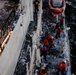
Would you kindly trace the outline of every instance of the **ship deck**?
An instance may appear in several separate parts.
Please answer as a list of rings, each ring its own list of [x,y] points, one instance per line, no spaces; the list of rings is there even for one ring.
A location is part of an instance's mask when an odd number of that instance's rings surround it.
[[[0,3],[0,27],[3,23],[3,21],[5,21],[8,17],[12,10],[12,8],[9,8],[15,5],[13,4],[15,3],[11,3],[10,5],[9,1],[5,0],[3,1],[1,0]]]
[[[47,65],[45,67],[48,73],[48,75],[56,75],[58,67],[58,63],[62,61],[66,61],[67,69],[67,75],[70,75],[70,66],[67,64],[71,64],[69,63],[70,61],[69,52],[70,54],[69,50],[69,46],[67,38],[68,38],[67,31],[66,33],[65,22],[63,27],[65,28],[64,29],[62,33],[61,31],[60,38],[56,38],[56,33],[55,29],[56,23],[56,17],[52,16],[48,9],[44,10],[46,9],[43,10],[42,19],[42,30],[43,28],[42,33],[43,33],[41,37],[43,37],[41,39],[42,41],[44,37],[46,40],[46,38],[48,34],[48,33],[54,37],[54,38],[53,42],[54,46],[50,47],[47,55],[46,56],[46,62],[43,58],[42,56],[41,59],[41,66]],[[42,43],[39,44],[43,45],[43,41]],[[59,18],[61,17],[60,15]]]

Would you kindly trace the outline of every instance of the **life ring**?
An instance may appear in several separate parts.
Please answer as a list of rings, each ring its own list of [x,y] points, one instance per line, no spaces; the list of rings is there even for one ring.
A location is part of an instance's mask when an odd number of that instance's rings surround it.
[[[49,0],[48,3],[50,11],[55,15],[59,15],[60,14],[65,10],[65,0],[61,0],[63,1],[63,6],[60,8],[56,7],[58,8],[54,8],[51,4],[51,2],[50,4],[51,0]]]

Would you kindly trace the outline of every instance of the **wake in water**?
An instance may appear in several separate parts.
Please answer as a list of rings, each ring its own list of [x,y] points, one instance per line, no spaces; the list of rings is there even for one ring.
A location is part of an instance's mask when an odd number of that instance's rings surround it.
[[[73,7],[74,8],[76,8],[76,3],[75,2],[67,1],[66,0],[66,4],[67,4]]]

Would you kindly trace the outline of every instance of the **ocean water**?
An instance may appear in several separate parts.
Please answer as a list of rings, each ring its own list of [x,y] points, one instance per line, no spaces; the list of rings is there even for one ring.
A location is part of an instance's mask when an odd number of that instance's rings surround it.
[[[69,35],[70,44],[71,54],[70,53],[71,60],[71,69],[72,73],[74,73],[76,75],[76,0],[68,0],[69,2],[66,6],[66,12],[65,10],[66,18],[66,23],[69,28],[70,26]]]

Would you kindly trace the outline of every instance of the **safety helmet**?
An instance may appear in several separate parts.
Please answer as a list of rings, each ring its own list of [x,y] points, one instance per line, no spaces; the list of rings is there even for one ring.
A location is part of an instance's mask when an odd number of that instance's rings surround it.
[[[42,67],[41,70],[45,70],[45,67]]]

